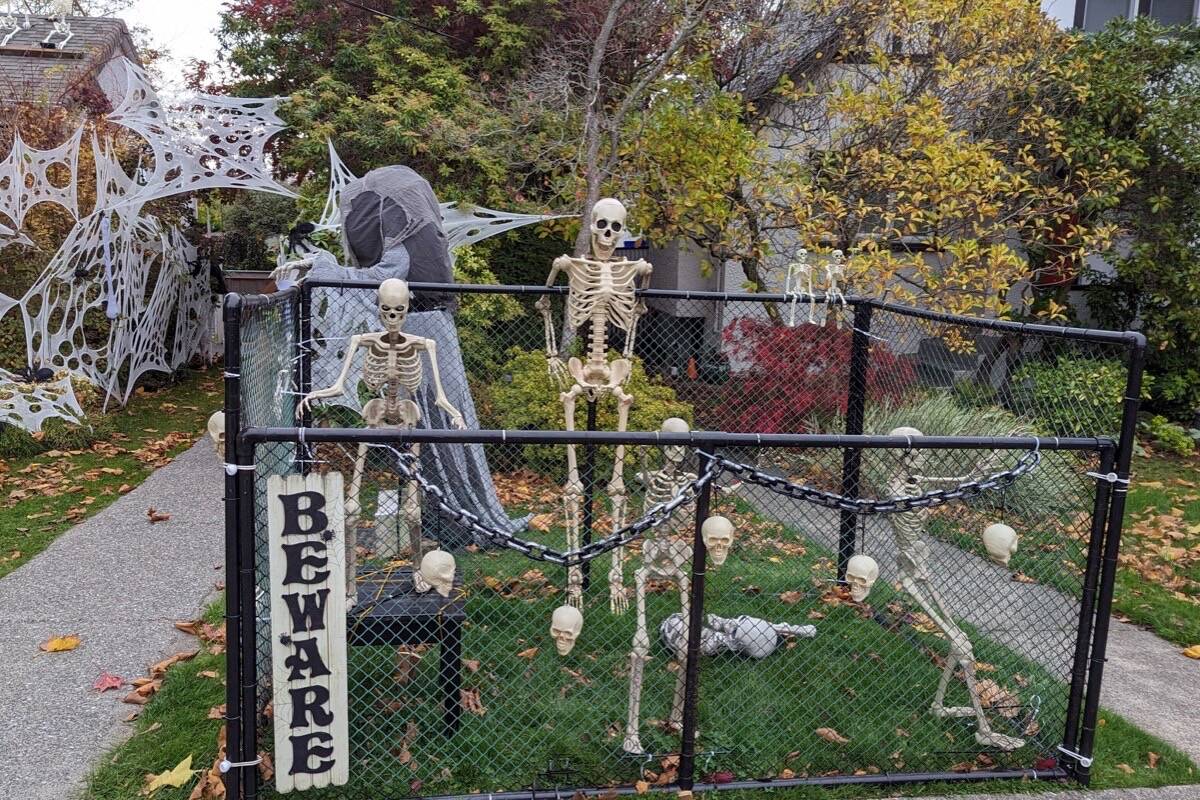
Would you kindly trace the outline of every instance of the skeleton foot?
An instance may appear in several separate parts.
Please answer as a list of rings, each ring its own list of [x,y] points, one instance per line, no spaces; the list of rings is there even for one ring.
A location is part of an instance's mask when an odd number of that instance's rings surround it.
[[[1005,751],[1013,751],[1019,749],[1024,746],[1025,742],[1021,739],[992,731],[981,731],[976,731],[975,738],[978,744],[987,747],[993,747]]]
[[[610,607],[611,614],[619,616],[622,615],[628,610],[629,606],[628,591],[619,580],[615,581],[610,581],[609,587]]]
[[[932,714],[936,717],[941,719],[952,718],[960,718],[971,717],[975,715],[973,707],[946,707],[934,704],[930,709]]]
[[[627,734],[622,744],[622,748],[625,752],[636,755],[641,755],[645,753],[644,749],[637,734]]]

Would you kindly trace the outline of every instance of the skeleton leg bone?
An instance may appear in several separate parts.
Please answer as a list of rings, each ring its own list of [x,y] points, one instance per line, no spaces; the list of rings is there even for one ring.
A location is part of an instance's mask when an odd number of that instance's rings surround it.
[[[640,702],[643,683],[645,662],[648,660],[650,643],[646,626],[646,613],[645,590],[649,569],[643,565],[635,574],[636,610],[637,626],[630,654],[630,689],[626,732],[622,747],[625,752],[639,754],[644,752],[639,736],[640,720]]]
[[[689,635],[686,628],[680,645],[674,654],[677,668],[673,699],[668,723],[674,728],[682,730],[684,698],[686,682],[685,666]],[[690,620],[690,577],[685,570],[680,570],[675,577],[680,592],[681,608],[681,613],[684,620]]]
[[[627,489],[623,478],[625,449],[623,445],[617,445],[615,452],[612,476],[607,488],[612,503],[613,513],[613,531],[615,532],[624,526],[628,501]],[[623,581],[624,547],[616,547],[613,552],[609,578],[610,611],[615,615],[624,614],[628,609],[628,597]],[[618,413],[617,432],[626,432],[628,423],[629,412],[634,400],[633,396],[625,392],[620,386],[615,386],[613,391],[618,403]]]
[[[580,547],[582,514],[583,488],[580,477],[575,446],[567,444],[568,470],[568,479],[564,489],[565,525],[568,550],[574,550]],[[565,430],[571,433],[575,428],[575,407],[577,398],[586,390],[577,383],[569,390],[559,396],[563,405]],[[568,567],[567,603],[573,607],[582,610],[582,570],[579,565]]]
[[[931,713],[939,718],[966,717],[975,716],[977,723],[976,740],[978,744],[1008,751],[1016,750],[1024,745],[1024,740],[993,731],[982,707],[975,675],[975,665],[973,649],[969,638],[953,621],[952,616],[939,595],[927,581],[920,581],[905,576],[902,580],[902,587],[917,603],[949,640],[950,648],[931,708]],[[944,705],[945,693],[957,665],[962,667],[965,686],[971,703],[970,707],[948,707]]]

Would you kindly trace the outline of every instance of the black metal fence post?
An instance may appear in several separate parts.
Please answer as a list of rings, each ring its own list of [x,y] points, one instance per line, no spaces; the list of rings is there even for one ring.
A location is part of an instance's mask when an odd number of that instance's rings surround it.
[[[239,439],[237,479],[239,483],[239,576],[241,606],[240,610],[242,639],[240,678],[240,704],[243,720],[241,762],[254,763],[258,756],[257,734],[258,718],[257,614],[255,496],[255,444]],[[249,766],[249,775],[243,782],[244,800],[253,800],[257,795],[258,771]]]
[[[848,392],[845,433],[849,435],[859,435],[863,434],[870,354],[870,330],[874,308],[866,302],[856,304],[853,317],[854,327],[848,379]],[[839,582],[844,582],[848,563],[857,550],[856,522],[858,517],[854,511],[844,510],[840,512],[840,530],[837,565],[837,577]],[[844,448],[843,453],[843,466],[841,494],[849,498],[858,498],[860,489],[861,469],[861,448]],[[829,313],[834,313],[834,308],[830,306]]]
[[[241,517],[238,472],[226,469],[225,486],[225,513],[226,671],[227,758],[231,761],[240,760],[242,751],[242,723],[246,716],[240,704],[241,668],[241,606],[239,574],[239,543],[238,528]],[[240,381],[240,329],[241,299],[237,294],[225,296],[223,311],[224,343],[224,407],[226,430],[224,459],[227,464],[237,464],[237,451],[241,422]],[[241,799],[241,771],[231,768],[223,777],[227,796],[232,800]]]
[[[1143,336],[1138,335],[1130,354],[1129,369],[1125,392],[1121,430],[1115,465],[1115,484],[1111,489],[1112,500],[1108,516],[1107,534],[1105,542],[1088,682],[1078,753],[1085,761],[1081,761],[1075,774],[1080,783],[1088,784],[1090,777],[1090,760],[1093,752],[1114,589],[1117,564],[1136,430],[1143,376],[1146,344]]]
[[[685,683],[678,784],[681,792],[691,792],[695,783],[695,746],[698,717],[700,646],[704,615],[704,600],[707,552],[702,533],[702,526],[709,513],[711,501],[712,482],[704,484],[696,499],[691,575],[688,635],[685,665]],[[702,443],[699,448],[698,474],[704,475],[709,469],[716,450],[711,444]]]
[[[1080,606],[1070,688],[1066,713],[1063,750],[1075,752],[1078,745],[1079,733],[1079,719],[1088,671],[1088,652],[1090,648],[1096,601],[1096,593],[1109,506],[1111,484],[1101,477],[1097,483]],[[1102,452],[1099,468],[1100,474],[1106,475],[1114,468],[1115,451],[1110,447]]]
[[[306,283],[301,283],[299,305],[297,347],[298,357],[297,382],[298,402],[312,390],[312,357],[314,352],[312,322],[312,288]],[[312,447],[302,442],[299,446],[298,459],[303,474],[308,474],[312,460]],[[311,427],[311,410],[306,409],[301,415],[299,423],[303,428]]]

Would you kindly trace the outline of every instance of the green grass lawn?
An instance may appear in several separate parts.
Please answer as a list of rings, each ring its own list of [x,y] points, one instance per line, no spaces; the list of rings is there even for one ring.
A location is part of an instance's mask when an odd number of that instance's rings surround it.
[[[0,431],[0,577],[10,573],[46,548],[59,534],[114,502],[118,497],[144,481],[156,467],[193,444],[204,429],[208,416],[223,405],[220,372],[214,370],[190,373],[177,382],[150,391],[138,390],[125,409],[89,416],[89,427],[70,428],[51,421],[44,436],[34,438],[12,427]]]
[[[1029,767],[1061,742],[1066,687],[1058,678],[972,630],[981,679],[991,680],[999,692],[988,715],[995,729],[1026,738],[1026,746],[1012,753],[988,752],[973,741],[974,720],[934,718],[928,712],[945,646],[905,598],[880,582],[866,604],[853,604],[832,588],[833,566],[829,558],[786,527],[755,520],[742,505],[733,512],[742,537],[726,565],[710,571],[705,611],[730,617],[740,614],[818,626],[817,638],[790,641],[761,662],[728,655],[705,658],[702,673],[699,777],[726,770],[740,779],[779,776]],[[487,791],[531,786],[627,783],[662,772],[661,758],[678,750],[678,737],[663,731],[675,681],[657,634],[657,622],[680,606],[672,586],[655,586],[647,601],[653,659],[647,665],[642,700],[642,743],[656,755],[644,763],[620,751],[627,702],[628,658],[635,617],[610,615],[603,586],[607,557],[593,564],[597,583],[588,594],[583,636],[569,657],[559,658],[547,633],[551,611],[562,602],[563,571],[507,553],[460,553],[468,621],[463,649],[466,701],[460,731],[448,737],[442,726],[436,649],[398,654],[390,647],[351,647],[351,785],[342,790],[307,793],[314,797],[373,797]],[[196,768],[207,769],[215,756],[217,724],[206,719],[209,708],[223,701],[219,686],[196,676],[203,664],[177,665],[137,726],[146,733],[125,744],[92,778],[89,797],[112,800],[132,797],[146,773],[166,771],[191,754]],[[1158,785],[1196,781],[1195,767],[1181,754],[1106,711],[1098,739],[1094,781],[1097,786]],[[895,796],[896,789],[858,787],[831,794],[797,790],[788,796],[850,797]],[[190,785],[155,795],[164,800],[189,797]],[[963,703],[966,695],[958,681],[951,684],[950,703]],[[551,764],[567,767],[556,780],[543,774]],[[829,728],[848,741],[831,741],[817,730]],[[269,751],[271,730],[265,726],[260,744]],[[1037,789],[1036,784],[1007,784],[1008,789]],[[946,787],[917,787],[916,792],[942,791]]]

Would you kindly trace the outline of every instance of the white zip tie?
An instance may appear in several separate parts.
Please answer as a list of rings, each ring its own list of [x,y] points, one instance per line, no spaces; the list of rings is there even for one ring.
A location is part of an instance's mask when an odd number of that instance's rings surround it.
[[[232,477],[238,473],[238,471],[255,471],[257,467],[254,465],[241,465],[226,463],[222,465],[226,474]]]
[[[257,767],[262,761],[262,756],[258,756],[255,760],[243,762],[232,762],[227,759],[220,762],[219,769],[222,774],[227,773],[235,768]]]
[[[1130,486],[1131,480],[1127,478],[1120,478],[1116,472],[1103,473],[1093,472],[1088,472],[1084,475],[1100,480],[1103,480],[1111,484],[1121,484],[1126,487]]]
[[[1077,753],[1067,749],[1060,744],[1056,749],[1063,754],[1074,759],[1084,768],[1090,768],[1094,762],[1093,758],[1083,756]]]
[[[223,377],[227,379],[240,379],[241,375],[238,373],[224,372]]]

